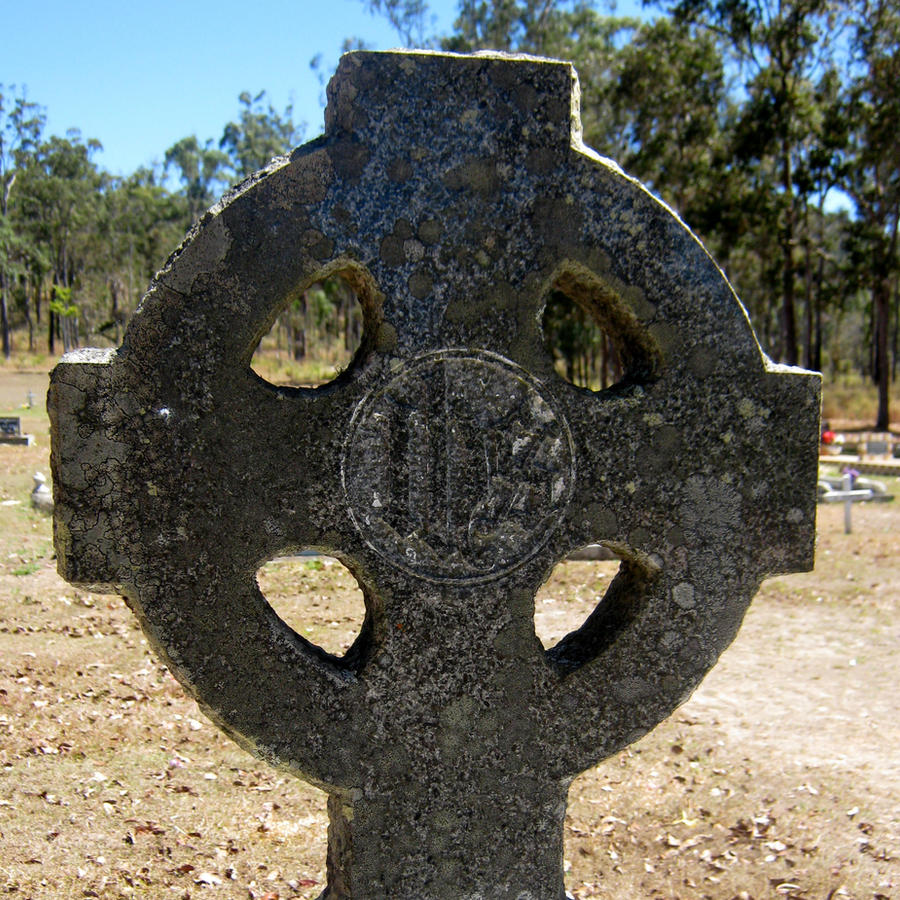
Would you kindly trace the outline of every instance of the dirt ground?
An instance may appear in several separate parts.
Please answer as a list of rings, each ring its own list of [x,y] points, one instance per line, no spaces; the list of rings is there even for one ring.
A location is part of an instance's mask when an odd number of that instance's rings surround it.
[[[768,580],[754,602],[738,637],[692,699],[642,741],[578,778],[571,789],[566,832],[567,887],[576,898],[754,900],[767,897],[900,899],[900,619],[900,502],[855,507],[853,535],[844,535],[841,507],[820,507],[816,571]],[[316,898],[324,887],[325,795],[269,769],[220,735],[148,650],[133,618],[119,598],[77,592],[56,576],[49,521],[27,505],[32,474],[47,469],[48,441],[41,403],[33,410],[13,410],[25,402],[28,384],[0,374],[0,415],[19,414],[38,442],[31,448],[0,446],[0,894],[18,898]],[[299,632],[335,651],[350,644],[362,617],[362,597],[346,571],[332,560],[307,558],[272,562],[259,573],[264,593],[282,617]],[[614,563],[562,563],[536,601],[536,630],[550,643],[583,619],[615,572]],[[44,378],[32,390],[42,398]]]

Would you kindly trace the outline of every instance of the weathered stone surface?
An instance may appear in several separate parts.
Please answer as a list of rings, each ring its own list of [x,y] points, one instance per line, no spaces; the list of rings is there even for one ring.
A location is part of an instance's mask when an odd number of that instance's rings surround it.
[[[812,566],[819,394],[817,375],[774,367],[760,352],[744,312],[721,273],[683,223],[636,182],[580,144],[575,73],[563,62],[496,56],[355,53],[345,56],[329,88],[326,134],[255,176],[208,213],[152,284],[118,351],[67,355],[54,372],[49,398],[59,571],[71,581],[125,594],[154,646],[211,718],[246,748],[330,792],[329,897],[552,900],[562,897],[562,827],[568,783],[576,774],[646,733],[687,697],[732,638],[763,576]],[[337,271],[351,280],[364,308],[364,338],[352,365],[336,382],[314,390],[274,388],[250,371],[251,354],[286,301],[317,280]],[[254,574],[272,556],[311,547],[342,559],[359,580],[368,604],[363,632],[345,658],[333,658],[285,627],[259,593]],[[558,378],[543,343],[539,315],[552,288],[586,306],[614,337],[628,374],[620,385],[596,394]],[[621,572],[584,626],[545,653],[534,631],[534,594],[558,560],[591,542],[602,542],[623,559]]]

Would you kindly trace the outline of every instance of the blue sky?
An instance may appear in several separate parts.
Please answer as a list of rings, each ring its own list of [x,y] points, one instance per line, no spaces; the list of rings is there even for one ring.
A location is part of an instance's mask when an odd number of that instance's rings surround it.
[[[272,104],[280,110],[293,101],[295,121],[306,121],[305,140],[322,132],[321,83],[309,64],[314,55],[322,53],[322,72],[329,77],[337,62],[344,39],[355,35],[378,50],[396,46],[398,39],[385,20],[368,14],[359,0],[268,0],[259,4],[229,0],[156,0],[147,4],[125,0],[29,0],[0,0],[4,36],[0,60],[0,83],[27,87],[28,98],[46,107],[49,133],[64,134],[69,127],[78,127],[85,138],[98,138],[105,149],[94,158],[106,170],[120,175],[162,159],[166,149],[181,138],[193,134],[218,141],[224,125],[238,116],[238,95],[245,90],[255,93],[265,89]],[[456,0],[430,0],[435,32],[447,33],[455,17]],[[636,5],[629,0],[619,10]]]
[[[84,137],[98,138],[105,148],[95,160],[110,172],[123,174],[162,158],[167,147],[190,133],[218,141],[224,125],[238,115],[238,94],[264,90],[279,111],[293,101],[295,121],[307,121],[306,140],[322,132],[321,84],[309,64],[313,56],[321,52],[326,76],[334,70],[344,38],[358,36],[379,50],[396,46],[398,39],[385,21],[367,14],[360,0],[267,0],[259,4],[229,0],[152,0],[148,4],[126,0],[29,0],[0,0],[4,36],[0,59],[0,83],[27,87],[28,98],[46,107],[49,133],[64,134],[69,127],[78,127]],[[432,0],[436,30],[448,30],[454,18],[455,0]]]

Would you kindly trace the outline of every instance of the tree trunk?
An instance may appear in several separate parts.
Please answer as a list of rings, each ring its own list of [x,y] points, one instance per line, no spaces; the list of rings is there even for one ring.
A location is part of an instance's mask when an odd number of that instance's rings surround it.
[[[822,294],[824,283],[825,249],[825,229],[824,198],[819,207],[818,261],[816,269],[814,302],[815,306],[814,313],[814,343],[812,368],[817,371],[822,371],[822,356],[823,334],[822,309],[823,303]]]
[[[308,352],[307,336],[308,316],[308,306],[306,295],[302,294],[297,303],[297,310],[291,309],[291,348],[292,358],[296,361],[304,360]],[[295,324],[298,317],[301,324]]]
[[[898,246],[898,216],[894,213],[890,237],[881,255],[881,263],[874,275],[872,292],[874,309],[875,327],[874,341],[876,354],[878,393],[878,409],[876,427],[883,430],[890,429],[889,393],[891,369],[889,355],[890,307],[893,290]]]
[[[601,339],[600,384],[601,389],[606,389],[608,386],[608,349],[609,339],[604,332]]]
[[[809,230],[808,204],[806,204],[804,215],[804,320],[803,348],[804,368],[813,369],[813,274],[811,236]]]
[[[7,297],[8,287],[7,274],[4,272],[0,274],[0,329],[2,329],[2,345],[4,357],[8,360],[11,355],[11,343],[9,323]]]
[[[888,352],[889,342],[889,316],[891,289],[890,281],[886,276],[877,279],[873,288],[874,324],[875,374],[878,390],[878,409],[875,427],[879,430],[888,430],[890,417],[889,410],[890,369]]]
[[[305,359],[307,353],[306,338],[306,331],[303,325],[298,325],[292,322],[291,327],[291,356],[294,361],[301,361]]]
[[[29,353],[34,353],[34,323],[32,313],[32,295],[27,281],[24,282],[24,314],[28,332],[28,349]]]
[[[782,283],[782,360],[790,365],[797,365],[798,360],[796,313],[795,309],[794,272],[793,250],[795,225],[792,168],[789,145],[786,139],[782,142],[783,187],[785,195],[786,209],[781,241],[783,258]]]
[[[900,356],[900,279],[895,272],[893,288],[893,328],[891,373],[892,377],[892,381],[896,381],[898,362],[898,356]]]

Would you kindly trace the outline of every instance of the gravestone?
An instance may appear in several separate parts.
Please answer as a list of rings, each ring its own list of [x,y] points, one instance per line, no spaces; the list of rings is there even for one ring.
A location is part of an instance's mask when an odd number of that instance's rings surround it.
[[[34,439],[32,435],[22,433],[20,416],[8,416],[6,417],[0,417],[0,443],[28,446],[32,445]]]
[[[563,897],[563,825],[568,785],[577,774],[647,733],[688,696],[732,639],[763,576],[812,566],[817,465],[819,377],[775,366],[761,354],[744,311],[718,268],[679,219],[640,185],[581,144],[576,75],[566,63],[525,57],[361,52],[345,55],[329,87],[325,134],[250,178],[207,214],[153,282],[117,351],[76,351],[56,366],[50,392],[56,542],[62,576],[93,590],[123,593],[157,651],[211,719],[252,753],[323,788],[329,794],[328,898],[556,900]],[[317,389],[274,387],[251,371],[252,353],[280,310],[309,285],[339,272],[359,296],[364,320],[362,343],[347,372]],[[257,587],[255,572],[270,558],[305,549],[331,554],[349,567],[365,593],[366,621],[348,654],[337,659],[302,638],[278,618]],[[559,560],[592,542],[605,544],[622,560],[620,572],[582,627],[545,652],[534,630],[534,594]],[[559,377],[541,334],[541,310],[554,290],[587,309],[614,340],[626,374],[614,388],[592,393]]]
[[[890,442],[883,439],[866,440],[865,450],[866,456],[888,456],[890,452]]]

